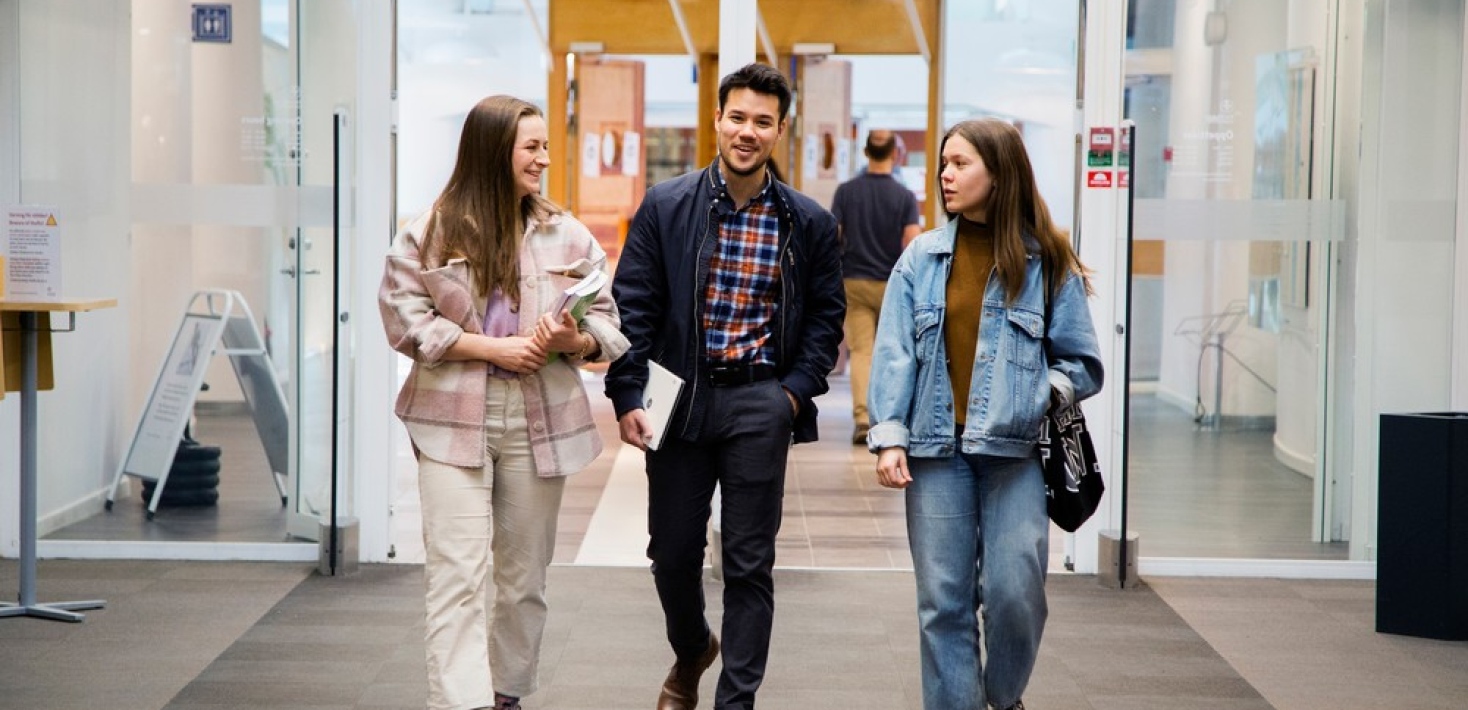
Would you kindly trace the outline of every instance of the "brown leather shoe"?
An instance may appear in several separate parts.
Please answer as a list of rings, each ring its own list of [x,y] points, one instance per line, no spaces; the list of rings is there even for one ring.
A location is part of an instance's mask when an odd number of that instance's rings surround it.
[[[693,710],[697,707],[699,682],[702,675],[719,655],[720,646],[716,635],[710,634],[708,647],[700,657],[686,664],[675,661],[662,687],[656,710]]]

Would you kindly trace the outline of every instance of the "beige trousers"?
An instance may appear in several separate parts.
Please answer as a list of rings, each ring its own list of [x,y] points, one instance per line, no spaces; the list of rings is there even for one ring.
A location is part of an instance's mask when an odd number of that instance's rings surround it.
[[[859,279],[845,279],[844,283],[847,304],[844,324],[846,344],[849,352],[850,368],[850,379],[853,402],[853,417],[858,426],[868,425],[867,397],[872,361],[872,352],[886,287],[886,281]]]
[[[419,456],[419,482],[425,547],[427,672],[429,684],[428,707],[434,710],[457,710],[492,706],[494,691],[521,698],[537,690],[540,648],[547,614],[546,571],[554,553],[558,515],[565,478],[540,478],[536,473],[529,442],[524,403],[518,380],[487,379],[486,426],[486,464],[482,470],[458,468]]]

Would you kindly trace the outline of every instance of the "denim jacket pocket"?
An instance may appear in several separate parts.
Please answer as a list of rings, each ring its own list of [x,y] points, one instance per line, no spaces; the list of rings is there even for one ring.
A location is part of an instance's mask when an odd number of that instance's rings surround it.
[[[1047,368],[1043,347],[1044,333],[1044,321],[1042,315],[1020,310],[1010,309],[1007,314],[1009,325],[1008,331],[1009,347],[1006,349],[1009,361],[1015,366],[1027,369],[1040,370]]]
[[[940,329],[942,311],[940,307],[929,305],[919,305],[914,308],[913,318],[914,322],[914,342],[916,346],[916,357],[921,362],[933,362],[938,359],[939,349],[942,334]]]
[[[995,402],[991,410],[995,415],[992,433],[999,437],[1021,441],[1033,441],[1037,435],[1039,423],[1045,412],[1048,399],[1047,359],[1044,350],[1044,321],[1042,315],[1026,310],[1012,309],[1007,312],[1008,326],[1004,335],[1010,341],[1004,348],[1005,356],[1003,380],[1008,386],[1008,396],[1003,403]]]

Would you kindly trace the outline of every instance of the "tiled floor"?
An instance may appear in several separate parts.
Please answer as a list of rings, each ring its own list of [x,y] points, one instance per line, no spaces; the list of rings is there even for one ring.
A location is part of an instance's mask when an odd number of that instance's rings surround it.
[[[1287,468],[1275,458],[1273,429],[1244,429],[1202,430],[1194,423],[1191,414],[1160,402],[1154,394],[1134,393],[1130,405],[1133,424],[1129,429],[1129,528],[1141,534],[1145,555],[1157,557],[1254,558],[1301,560],[1347,559],[1348,543],[1311,543],[1313,479]]]
[[[160,506],[153,520],[146,520],[146,502],[141,495],[141,482],[126,476],[119,487],[112,509],[44,535],[45,539],[240,542],[280,542],[286,539],[287,511],[272,480],[266,456],[249,414],[231,406],[219,413],[200,412],[197,425],[191,433],[201,444],[220,448],[219,503],[208,507]]]

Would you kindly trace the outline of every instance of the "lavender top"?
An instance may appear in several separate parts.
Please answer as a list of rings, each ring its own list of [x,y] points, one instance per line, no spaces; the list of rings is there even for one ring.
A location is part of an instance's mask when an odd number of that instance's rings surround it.
[[[483,334],[490,337],[507,337],[515,335],[518,324],[518,315],[513,309],[512,301],[505,297],[501,289],[497,287],[487,302],[483,324]],[[506,379],[514,379],[518,375],[489,363],[488,370],[490,376]]]

